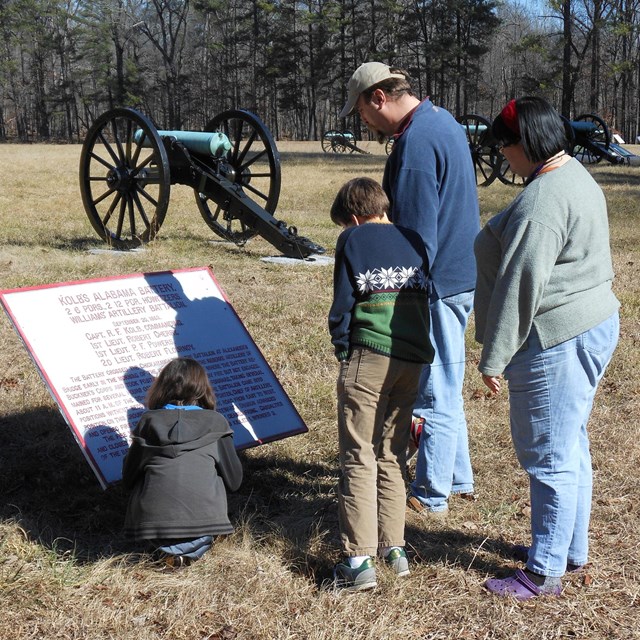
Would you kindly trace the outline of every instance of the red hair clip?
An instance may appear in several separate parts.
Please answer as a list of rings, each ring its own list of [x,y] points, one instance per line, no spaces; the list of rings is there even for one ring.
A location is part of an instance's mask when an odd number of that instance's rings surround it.
[[[519,126],[515,99],[512,99],[502,110],[500,114],[506,126],[514,133],[519,136],[520,134],[520,128]]]

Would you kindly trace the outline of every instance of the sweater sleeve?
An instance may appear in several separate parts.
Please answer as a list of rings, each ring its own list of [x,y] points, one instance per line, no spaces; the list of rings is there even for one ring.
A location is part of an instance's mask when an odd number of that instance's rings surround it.
[[[485,375],[493,376],[502,374],[511,359],[522,346],[530,332],[545,289],[562,248],[561,238],[554,230],[539,222],[525,220],[507,232],[503,238],[502,257],[487,310],[482,353],[478,369]]]
[[[334,276],[333,288],[334,292],[333,300],[328,319],[330,333],[336,356],[339,361],[347,359],[349,354],[349,339],[352,311],[355,304],[355,294],[351,282],[348,263],[345,254],[345,234],[338,238],[335,255]]]
[[[218,443],[218,452],[219,456],[216,462],[216,466],[219,474],[222,478],[226,487],[230,491],[235,491],[239,488],[243,478],[243,469],[235,448],[231,435],[221,437]]]

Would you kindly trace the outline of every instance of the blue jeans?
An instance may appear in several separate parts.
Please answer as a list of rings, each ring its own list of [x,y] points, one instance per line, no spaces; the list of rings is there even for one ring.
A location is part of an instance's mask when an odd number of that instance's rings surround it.
[[[463,405],[462,390],[465,366],[465,332],[467,321],[473,305],[473,290],[434,301],[430,304],[431,320],[430,337],[435,350],[435,357],[432,364],[424,366],[420,382],[420,388],[413,413],[425,420],[417,454],[415,478],[411,485],[411,493],[431,511],[443,511],[447,509],[447,500],[451,493],[473,493],[473,474],[470,461],[467,428]]]
[[[536,332],[532,331],[525,345],[512,359],[504,372],[509,388],[511,431],[517,458],[530,479],[531,521],[532,542],[526,566],[532,571],[545,576],[560,577],[565,573],[567,562],[577,565],[586,564],[588,557],[588,530],[591,510],[592,474],[587,425],[598,384],[611,358],[618,340],[619,318],[617,312],[607,320],[574,338],[542,351]]]

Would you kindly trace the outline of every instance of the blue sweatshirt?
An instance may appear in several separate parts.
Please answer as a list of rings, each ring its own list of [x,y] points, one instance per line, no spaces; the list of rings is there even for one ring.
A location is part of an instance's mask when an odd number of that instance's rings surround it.
[[[387,356],[418,363],[430,363],[433,359],[433,350],[429,338],[428,277],[428,262],[423,243],[419,235],[409,230],[390,224],[368,222],[362,225],[348,228],[339,235],[336,247],[334,274],[334,298],[329,317],[329,327],[337,358],[341,361],[349,358],[351,346],[360,345]]]
[[[416,109],[405,128],[397,135],[385,168],[383,186],[391,202],[389,218],[395,223],[418,232],[424,241],[430,264],[430,277],[433,288],[432,297],[442,298],[475,289],[476,272],[473,244],[480,227],[478,202],[474,168],[468,144],[462,127],[449,112],[432,104],[429,100],[424,100]]]

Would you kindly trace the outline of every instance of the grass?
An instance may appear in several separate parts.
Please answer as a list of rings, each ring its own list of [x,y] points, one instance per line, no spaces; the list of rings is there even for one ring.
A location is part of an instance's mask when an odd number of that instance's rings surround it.
[[[352,596],[330,589],[331,568],[338,556],[338,530],[334,488],[337,476],[334,382],[337,371],[326,328],[332,274],[330,266],[276,265],[258,260],[275,252],[258,237],[241,249],[218,242],[201,219],[188,188],[173,187],[170,208],[158,239],[138,254],[90,254],[87,249],[101,246],[82,209],[78,185],[79,146],[0,145],[0,288],[9,288],[103,276],[209,265],[307,424],[309,433],[243,452],[246,481],[229,502],[237,533],[219,542],[201,562],[179,573],[162,573],[120,536],[126,497],[118,486],[102,492],[6,316],[0,316],[0,569],[0,638],[181,640],[282,639],[448,639],[565,638],[620,639],[640,638],[640,523],[638,476],[640,457],[636,418],[640,413],[640,255],[639,169],[596,165],[592,170],[608,198],[617,292],[622,304],[622,339],[598,395],[590,426],[595,477],[592,529],[592,561],[587,575],[567,578],[564,597],[520,604],[491,597],[480,587],[488,575],[503,574],[513,566],[506,545],[528,540],[528,481],[516,462],[509,437],[507,397],[487,398],[475,367],[480,352],[469,330],[465,400],[479,501],[472,503],[452,499],[450,519],[437,525],[409,516],[406,524],[412,576],[398,582],[383,567],[376,592]],[[319,143],[282,143],[283,188],[277,215],[332,253],[339,230],[329,222],[328,209],[339,185],[358,174],[381,179],[385,156],[373,143],[366,144],[372,155],[323,155]],[[496,183],[479,191],[483,219],[504,207],[518,190]]]

